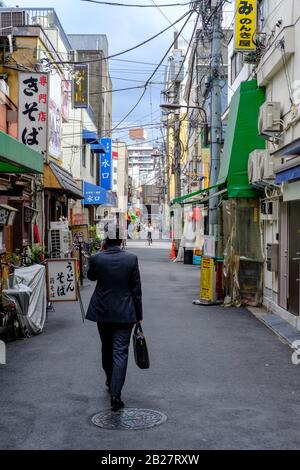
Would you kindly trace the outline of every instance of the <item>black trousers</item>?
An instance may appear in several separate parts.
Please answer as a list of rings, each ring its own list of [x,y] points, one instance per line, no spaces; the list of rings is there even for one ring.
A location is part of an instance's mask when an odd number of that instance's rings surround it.
[[[102,364],[110,389],[111,396],[120,397],[123,386],[125,382],[128,360],[129,347],[132,329],[134,325],[133,324],[103,323],[98,323],[98,329],[102,344]]]

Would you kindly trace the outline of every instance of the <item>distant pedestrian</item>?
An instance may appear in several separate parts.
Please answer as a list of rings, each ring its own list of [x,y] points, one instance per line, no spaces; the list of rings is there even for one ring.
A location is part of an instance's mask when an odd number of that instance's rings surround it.
[[[149,247],[151,245],[153,241],[152,237],[153,229],[154,231],[153,227],[149,221],[147,229],[147,238]]]
[[[108,227],[107,232],[105,249],[91,258],[87,279],[98,282],[90,302],[86,318],[97,323],[102,345],[102,365],[106,375],[106,384],[110,393],[112,410],[116,411],[125,406],[121,398],[121,392],[125,381],[127,368],[129,347],[132,329],[135,324],[141,322],[143,318],[141,281],[137,256],[120,248],[122,241],[117,232],[117,238],[111,234]]]

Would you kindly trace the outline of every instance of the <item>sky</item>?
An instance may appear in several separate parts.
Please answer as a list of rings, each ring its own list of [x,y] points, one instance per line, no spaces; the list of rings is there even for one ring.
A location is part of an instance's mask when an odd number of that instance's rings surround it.
[[[116,53],[133,46],[152,36],[168,26],[170,21],[174,22],[188,10],[189,6],[166,7],[161,9],[154,8],[135,8],[100,5],[80,0],[19,0],[13,1],[5,0],[6,7],[54,7],[66,34],[106,34],[108,38],[110,55]],[[174,29],[172,28],[161,36],[150,43],[120,57],[122,59],[147,62],[151,64],[136,64],[110,60],[110,72],[113,79],[113,89],[135,86],[143,84],[151,74],[156,65],[149,65],[159,63],[173,41]],[[159,122],[160,116],[160,94],[164,77],[164,67],[161,67],[153,80],[155,83],[149,87],[147,93],[138,107],[124,125],[139,125]],[[113,93],[113,120],[116,125],[136,103],[142,92],[140,89]],[[152,0],[117,0],[123,3],[140,4],[153,4]],[[155,4],[186,3],[186,0],[155,0]],[[189,41],[192,28],[191,21],[184,37]],[[153,131],[148,131],[148,140],[156,136]],[[121,138],[126,135],[121,131],[113,136]],[[179,28],[182,23],[178,23]]]

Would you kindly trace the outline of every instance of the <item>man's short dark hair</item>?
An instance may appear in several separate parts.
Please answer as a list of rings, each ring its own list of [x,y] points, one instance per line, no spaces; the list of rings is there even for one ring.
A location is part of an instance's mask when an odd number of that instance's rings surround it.
[[[111,239],[108,237],[106,237],[105,241],[108,247],[109,246],[120,246],[122,242],[122,239],[117,238],[115,239]]]

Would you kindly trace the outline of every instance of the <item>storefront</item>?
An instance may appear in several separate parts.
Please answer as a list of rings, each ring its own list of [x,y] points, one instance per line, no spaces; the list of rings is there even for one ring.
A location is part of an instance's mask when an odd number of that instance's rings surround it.
[[[83,193],[81,189],[81,182],[75,181],[71,173],[52,161],[45,165],[44,178],[44,186],[45,192],[44,199],[45,221],[45,240],[47,240],[47,235],[50,228],[50,223],[58,221],[63,218],[72,220],[72,208],[70,203],[70,199],[74,201],[83,199]]]
[[[299,317],[300,311],[300,157],[291,155],[299,155],[300,149],[300,139],[274,153],[274,157],[281,158],[291,156],[287,162],[279,167],[276,173],[276,178],[275,183],[282,186],[283,197],[279,204],[279,212],[280,218],[279,233],[280,244],[278,266],[279,264],[279,306],[295,317]],[[299,328],[300,323],[297,320]]]
[[[34,188],[34,184],[35,175],[43,175],[44,163],[42,155],[32,150],[7,134],[0,132],[0,177],[1,181],[0,190],[0,202],[3,214],[2,220],[7,222],[0,224],[1,236],[1,244],[0,251],[12,252],[16,250],[32,244],[33,240],[33,226],[37,214]]]

